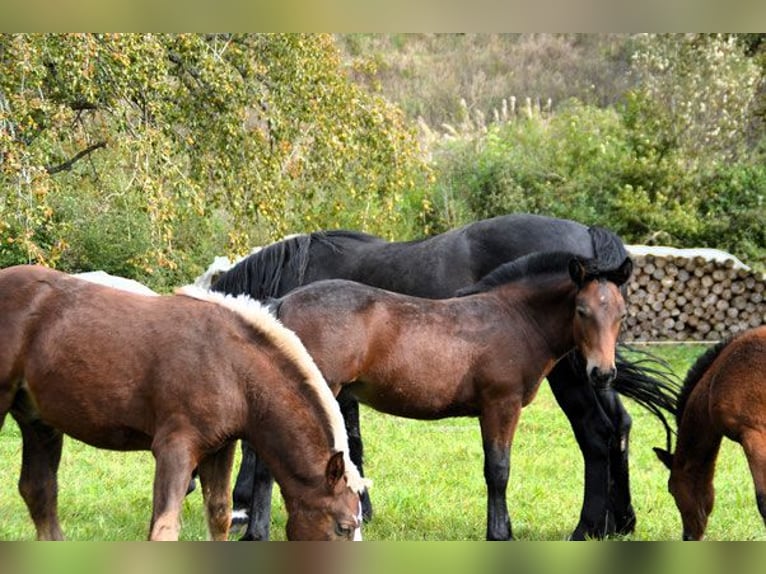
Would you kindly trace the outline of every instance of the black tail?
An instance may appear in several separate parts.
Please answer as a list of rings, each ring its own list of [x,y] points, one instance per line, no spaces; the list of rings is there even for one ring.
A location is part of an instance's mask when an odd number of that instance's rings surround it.
[[[668,451],[671,452],[671,435],[675,432],[668,423],[666,413],[674,417],[677,413],[681,382],[675,374],[671,366],[664,360],[644,350],[626,345],[620,345],[617,354],[617,376],[612,387],[620,394],[633,400],[656,416],[665,427]],[[627,350],[630,354],[630,358],[627,357]]]

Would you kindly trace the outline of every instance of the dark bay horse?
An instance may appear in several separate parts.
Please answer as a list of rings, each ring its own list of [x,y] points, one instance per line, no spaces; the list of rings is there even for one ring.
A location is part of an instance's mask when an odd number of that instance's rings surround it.
[[[257,299],[282,296],[295,288],[322,279],[348,279],[400,293],[436,299],[450,297],[460,289],[473,284],[501,264],[536,251],[567,251],[586,258],[597,257],[605,267],[619,268],[627,254],[619,237],[604,229],[588,227],[574,221],[526,214],[513,214],[480,221],[420,241],[392,242],[364,233],[339,230],[300,235],[269,245],[243,259],[215,281],[212,289],[232,294],[246,293]],[[626,361],[619,352],[617,377],[611,387],[595,387],[588,382],[581,360],[560,360],[546,378],[571,425],[585,461],[584,498],[581,516],[571,538],[602,537],[613,532],[626,533],[633,531],[636,522],[630,496],[628,465],[628,439],[631,421],[616,392],[632,398],[662,418],[662,412],[674,406],[659,371],[649,360]],[[271,481],[267,470],[244,444],[243,459],[234,490],[235,510],[253,508],[245,539],[268,540],[270,514],[268,503]],[[342,392],[339,398],[348,429],[352,459],[362,471],[362,444],[356,400]],[[362,494],[365,518],[372,514],[369,498]]]
[[[699,540],[703,537],[714,502],[713,475],[723,436],[740,444],[744,450],[754,482],[757,508],[766,523],[766,325],[739,333],[711,348],[701,355],[688,371],[679,399],[677,418],[678,433],[675,453],[656,448],[657,455],[670,470],[669,489],[681,514],[684,540]]]
[[[507,540],[513,536],[506,501],[506,489],[509,477],[511,445],[521,409],[533,400],[541,382],[557,362],[576,347],[584,359],[588,379],[601,386],[614,379],[616,342],[626,306],[618,286],[628,279],[633,265],[628,257],[620,268],[603,273],[596,260],[583,261],[569,253],[535,254],[504,264],[474,286],[458,293],[457,297],[437,300],[413,297],[341,279],[318,281],[297,289],[271,303],[280,321],[300,337],[336,396],[343,386],[355,399],[385,413],[416,419],[435,419],[457,416],[478,416],[484,453],[484,473],[488,494],[486,535],[488,540]]]
[[[359,493],[365,483],[348,457],[347,437],[339,407],[316,366],[296,336],[285,328],[255,300],[190,289],[186,295],[145,296],[95,284],[39,266],[18,266],[0,270],[0,428],[8,411],[18,424],[24,441],[19,489],[34,522],[38,539],[63,539],[57,516],[57,472],[65,434],[98,448],[118,450],[151,450],[156,462],[150,540],[178,539],[179,513],[192,471],[198,469],[204,497],[209,531],[212,539],[226,540],[230,523],[230,476],[237,438],[249,441],[272,470],[283,492],[288,513],[287,536],[291,539],[350,539],[358,535],[361,518]]]

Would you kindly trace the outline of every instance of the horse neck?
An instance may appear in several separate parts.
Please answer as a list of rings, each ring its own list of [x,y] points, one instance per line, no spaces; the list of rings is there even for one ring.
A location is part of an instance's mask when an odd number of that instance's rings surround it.
[[[284,377],[268,384],[269,399],[259,401],[259,405],[252,409],[246,438],[254,447],[259,456],[263,458],[287,500],[301,495],[307,489],[318,488],[323,482],[327,463],[335,450],[333,435],[330,429],[326,413],[318,407],[318,401],[313,400],[313,393],[301,387],[306,385],[301,381],[296,383],[293,377]]]
[[[576,290],[574,285],[568,278],[560,281],[555,281],[542,287],[530,285],[525,287],[524,291],[513,290],[513,295],[504,301],[506,305],[510,305],[517,313],[521,313],[526,319],[534,333],[542,340],[547,351],[556,359],[561,358],[574,348],[575,344],[572,325],[574,312]],[[498,295],[503,298],[502,286],[498,291]]]
[[[718,425],[711,419],[711,412],[709,406],[709,381],[703,379],[698,382],[687,400],[682,417],[679,422],[676,448],[673,458],[673,468],[683,469],[684,474],[692,474],[698,477],[698,484],[707,484],[712,483],[715,464],[723,436],[718,429]]]

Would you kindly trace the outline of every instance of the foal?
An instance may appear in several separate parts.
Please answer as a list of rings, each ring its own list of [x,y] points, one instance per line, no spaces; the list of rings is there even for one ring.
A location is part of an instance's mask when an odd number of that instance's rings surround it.
[[[505,495],[509,473],[511,444],[522,407],[532,402],[542,380],[560,359],[577,348],[587,363],[586,371],[591,380],[605,385],[615,376],[615,346],[625,306],[619,287],[630,275],[632,263],[629,258],[606,278],[593,260],[584,261],[568,253],[541,253],[504,264],[460,297],[437,300],[402,295],[346,280],[322,280],[297,289],[272,302],[282,323],[298,334],[336,395],[345,386],[358,400],[382,412],[417,419],[434,419],[457,416],[478,416],[485,458],[484,473],[488,491],[487,539],[510,539],[512,535]]]
[[[654,449],[659,458],[670,470],[668,487],[681,514],[684,540],[699,540],[703,537],[714,502],[713,474],[720,446],[724,436],[740,444],[744,450],[754,482],[757,508],[766,523],[766,325],[741,333],[712,347],[700,356],[688,372],[679,400],[677,415],[678,436],[675,454],[659,448]]]
[[[236,439],[247,439],[268,463],[281,487],[288,513],[287,532],[288,539],[350,539],[358,536],[361,518],[359,493],[365,484],[348,458],[347,438],[340,411],[321,374],[298,339],[255,301],[187,289],[188,296],[143,296],[87,282],[66,274],[36,266],[19,266],[0,270],[0,428],[8,411],[18,423],[24,441],[19,489],[34,522],[38,539],[63,539],[57,516],[57,474],[64,434],[99,448],[118,450],[151,450],[156,462],[150,540],[178,539],[180,509],[193,469],[198,469],[206,507],[208,528],[212,539],[226,540],[230,521],[230,476]]]

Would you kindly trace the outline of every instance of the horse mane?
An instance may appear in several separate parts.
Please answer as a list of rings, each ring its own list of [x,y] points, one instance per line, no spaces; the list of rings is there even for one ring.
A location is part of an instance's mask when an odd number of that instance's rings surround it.
[[[266,246],[244,258],[219,277],[211,287],[212,290],[235,294],[248,294],[255,299],[264,299],[281,295],[279,288],[283,279],[289,278],[295,287],[303,284],[310,257],[311,244],[318,243],[328,247],[334,252],[342,253],[342,246],[338,240],[349,239],[371,243],[381,240],[376,236],[360,232],[345,230],[326,230],[292,236]]]
[[[692,392],[707,371],[725,348],[743,333],[736,333],[720,341],[700,355],[688,370],[678,397],[677,411],[676,413],[677,425],[680,424],[685,407]]]
[[[305,271],[308,248],[311,239],[309,235],[301,234],[269,245],[249,255],[221,275],[210,288],[214,291],[220,291],[232,294],[248,294],[257,299],[263,299],[276,293],[285,270],[297,276],[302,276]]]
[[[629,256],[621,239],[613,232],[605,228],[593,226],[588,228],[594,255],[594,259],[598,260],[604,270],[615,269],[619,267]]]
[[[348,441],[345,425],[339,405],[318,367],[296,334],[285,327],[271,312],[267,306],[244,294],[236,296],[205,290],[193,285],[186,285],[175,290],[175,294],[213,303],[229,309],[239,315],[242,319],[262,333],[289,358],[300,371],[309,387],[317,396],[320,407],[325,413],[330,423],[335,449],[344,453],[346,477],[349,487],[359,494],[370,485],[370,481],[362,477],[354,463],[350,460]]]
[[[621,281],[611,275],[614,268],[609,260],[606,265],[598,258],[585,259],[569,252],[536,252],[499,265],[473,285],[457,291],[456,296],[464,296],[488,291],[498,286],[519,280],[546,274],[559,273],[568,273],[569,262],[574,258],[579,259],[585,268],[585,281],[596,280],[610,280],[620,285]]]

